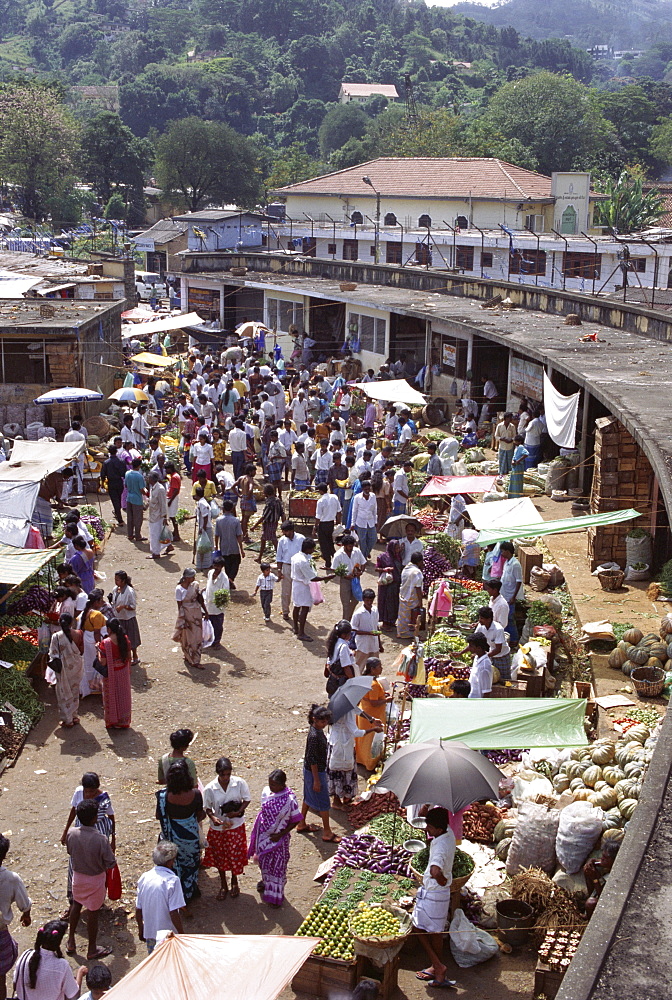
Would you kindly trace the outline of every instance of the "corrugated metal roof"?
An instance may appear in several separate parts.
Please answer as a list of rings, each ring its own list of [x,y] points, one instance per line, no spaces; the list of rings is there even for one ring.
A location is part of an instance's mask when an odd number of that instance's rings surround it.
[[[551,197],[551,178],[536,172],[521,168],[495,158],[407,158],[383,157],[356,166],[277,189],[281,194],[326,194],[372,196],[372,189],[362,181],[363,176],[368,175],[382,196],[447,198],[452,197],[535,199]]]
[[[184,234],[188,231],[188,223],[185,221],[179,221],[176,219],[163,219],[158,221],[150,228],[140,233],[134,238],[151,238],[160,243],[164,243]]]
[[[221,209],[207,209],[179,216],[174,217],[174,220],[188,222],[214,222],[223,221],[231,218],[248,217],[259,219],[266,219],[265,215],[253,212]]]
[[[367,96],[380,95],[397,98],[399,96],[395,85],[356,83],[342,82],[341,87],[345,94],[353,96]]]

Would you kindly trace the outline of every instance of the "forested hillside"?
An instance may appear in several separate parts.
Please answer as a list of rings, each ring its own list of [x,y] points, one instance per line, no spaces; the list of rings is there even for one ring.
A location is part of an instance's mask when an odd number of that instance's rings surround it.
[[[0,175],[30,217],[75,220],[88,197],[107,207],[107,214],[137,223],[143,218],[143,183],[157,183],[177,206],[195,207],[232,200],[253,206],[278,186],[382,155],[495,156],[544,172],[572,167],[591,170],[598,184],[619,176],[624,169],[655,178],[672,163],[672,86],[663,79],[672,51],[658,43],[662,72],[625,78],[566,39],[531,39],[511,27],[496,27],[417,0],[71,0],[0,0]],[[341,81],[396,84],[401,99],[395,105],[376,95],[363,105],[336,103]],[[411,80],[418,118],[410,128],[404,102],[404,79]],[[555,8],[556,0],[513,0],[492,14],[530,2],[537,10]],[[93,186],[92,196],[74,185],[79,179]],[[663,0],[640,0],[632,9],[652,5]],[[561,0],[567,11],[580,0]]]

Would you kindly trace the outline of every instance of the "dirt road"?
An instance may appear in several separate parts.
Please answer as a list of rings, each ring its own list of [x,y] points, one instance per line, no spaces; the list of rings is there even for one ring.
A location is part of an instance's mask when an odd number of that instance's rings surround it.
[[[214,763],[221,754],[230,757],[237,772],[251,785],[253,813],[270,769],[285,768],[291,785],[301,794],[301,761],[307,728],[306,713],[311,701],[324,701],[323,666],[326,634],[340,615],[337,582],[326,585],[326,602],[310,613],[308,630],[316,639],[310,645],[298,642],[281,616],[277,594],[271,626],[265,625],[259,604],[251,598],[258,569],[248,551],[237,582],[239,586],[226,613],[222,650],[204,655],[205,670],[188,670],[172,638],[176,609],[173,592],[182,568],[191,564],[191,542],[178,543],[173,557],[156,562],[146,559],[148,544],[133,544],[118,530],[108,541],[98,568],[107,574],[106,592],[117,568],[130,572],[138,598],[138,619],[142,637],[141,665],[133,670],[133,723],[129,731],[107,731],[103,724],[101,698],[92,695],[80,703],[81,726],[69,731],[58,728],[54,694],[42,684],[37,686],[48,707],[44,717],[31,733],[15,768],[2,774],[2,831],[12,839],[9,866],[21,874],[35,903],[33,928],[12,927],[22,949],[33,944],[35,929],[66,908],[66,854],[59,842],[73,790],[86,770],[96,770],[111,796],[117,819],[117,855],[124,885],[123,899],[102,911],[99,943],[114,947],[109,963],[114,982],[146,956],[144,945],[138,941],[133,913],[135,881],[151,864],[151,851],[157,839],[158,823],[154,820],[157,758],[169,748],[168,735],[184,725],[199,733],[192,751],[203,784],[214,778]],[[216,903],[218,881],[215,871],[201,872],[200,881],[203,896],[188,907],[184,930],[195,933],[292,934],[319,893],[312,879],[318,864],[335,850],[318,838],[294,835],[292,842],[286,905],[279,912],[261,904],[255,889],[259,871],[250,865],[241,879],[241,897]],[[498,957],[473,970],[453,970],[463,992],[477,1000],[495,995],[501,1000],[531,996],[533,955],[525,953]],[[412,974],[424,964],[419,950],[404,955],[399,979],[403,994],[412,1000],[431,994]],[[382,663],[389,666],[400,646],[397,639],[386,639]],[[81,925],[78,943],[82,958],[86,948]],[[336,814],[335,828],[340,832],[344,814]],[[103,503],[104,515],[110,517],[109,504]]]

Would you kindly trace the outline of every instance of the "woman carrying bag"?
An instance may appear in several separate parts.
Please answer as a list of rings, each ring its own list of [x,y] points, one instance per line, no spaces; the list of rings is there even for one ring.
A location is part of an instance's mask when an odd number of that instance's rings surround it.
[[[358,672],[356,665],[349,643],[353,633],[352,625],[349,621],[341,620],[332,630],[327,641],[327,662],[325,666],[325,677],[327,678],[326,691],[330,697],[350,678],[354,677]]]
[[[79,707],[80,687],[83,675],[83,658],[84,644],[81,631],[72,628],[73,618],[71,614],[62,614],[59,618],[60,630],[53,635],[50,642],[46,678],[48,683],[55,685],[60,725],[64,728],[71,728],[80,722],[76,713]]]
[[[102,668],[104,721],[107,728],[126,729],[130,727],[132,705],[131,682],[131,645],[121,623],[113,617],[107,622],[108,636],[98,644],[99,664]]]

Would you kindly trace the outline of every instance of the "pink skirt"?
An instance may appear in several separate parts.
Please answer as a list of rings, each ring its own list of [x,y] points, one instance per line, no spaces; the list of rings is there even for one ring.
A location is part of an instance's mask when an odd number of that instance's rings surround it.
[[[106,897],[106,872],[93,876],[80,873],[73,871],[72,888],[73,899],[91,912],[101,909]]]

